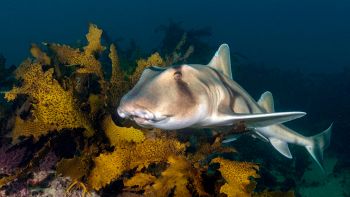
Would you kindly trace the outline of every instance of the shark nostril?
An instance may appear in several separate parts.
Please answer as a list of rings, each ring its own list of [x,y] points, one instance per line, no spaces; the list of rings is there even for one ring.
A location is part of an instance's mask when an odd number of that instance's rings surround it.
[[[120,106],[117,110],[118,115],[122,118],[125,118],[126,117],[126,113],[122,110],[121,111]]]
[[[126,114],[122,112],[120,113],[118,113],[121,118],[125,118],[126,116]]]

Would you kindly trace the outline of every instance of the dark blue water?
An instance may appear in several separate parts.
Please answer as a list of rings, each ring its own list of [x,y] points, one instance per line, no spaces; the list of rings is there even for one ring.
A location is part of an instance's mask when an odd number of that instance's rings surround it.
[[[27,56],[27,49],[30,43],[51,42],[57,42],[72,43],[85,32],[87,23],[92,22],[97,24],[115,38],[133,39],[146,50],[152,49],[159,41],[161,35],[154,33],[155,28],[171,19],[182,22],[187,28],[211,27],[213,34],[209,42],[215,45],[224,42],[229,43],[233,51],[247,55],[251,61],[281,68],[300,68],[304,70],[318,70],[326,72],[337,70],[350,65],[350,58],[348,54],[350,50],[350,3],[345,0],[310,0],[298,2],[288,0],[283,2],[274,0],[264,1],[245,1],[241,0],[233,1],[187,1],[183,0],[175,1],[116,1],[108,0],[103,2],[90,0],[84,1],[45,1],[41,0],[33,1],[20,0],[16,1],[3,0],[0,7],[0,22],[1,26],[0,39],[0,52],[6,56],[9,64],[17,64]]]

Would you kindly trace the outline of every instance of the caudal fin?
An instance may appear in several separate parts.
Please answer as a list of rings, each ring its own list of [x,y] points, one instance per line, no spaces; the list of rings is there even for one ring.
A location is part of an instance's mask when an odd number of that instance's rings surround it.
[[[330,142],[331,134],[333,123],[329,126],[329,128],[322,132],[314,136],[309,137],[312,142],[313,145],[305,147],[310,154],[323,171],[324,173],[323,160],[323,151],[329,146]]]

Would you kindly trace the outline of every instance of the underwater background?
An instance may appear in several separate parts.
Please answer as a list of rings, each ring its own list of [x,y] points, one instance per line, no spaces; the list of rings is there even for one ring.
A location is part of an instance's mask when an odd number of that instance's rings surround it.
[[[0,196],[226,196],[350,196],[350,164],[348,143],[350,139],[350,107],[349,103],[350,93],[350,2],[344,0],[268,1],[247,0],[227,1],[115,1],[75,0],[47,1],[3,0],[0,5],[0,181]],[[120,119],[116,113],[119,100],[138,80],[144,68],[151,65],[165,66],[184,63],[194,63],[207,64],[221,43],[230,44],[233,78],[257,100],[264,91],[269,90],[274,94],[276,111],[306,111],[308,116],[285,124],[304,135],[310,136],[324,130],[334,121],[330,147],[324,151],[324,174],[302,146],[289,145],[294,159],[288,159],[279,154],[270,144],[245,136],[227,145],[222,145],[219,137],[213,136],[209,130],[186,129],[179,131],[164,131],[157,129],[143,129],[131,122]]]

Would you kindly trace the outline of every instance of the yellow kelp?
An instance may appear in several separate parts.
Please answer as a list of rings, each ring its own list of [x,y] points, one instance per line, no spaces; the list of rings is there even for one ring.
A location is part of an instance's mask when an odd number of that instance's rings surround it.
[[[182,156],[170,156],[167,162],[169,165],[169,167],[161,173],[161,176],[155,180],[153,185],[146,188],[145,191],[145,196],[169,196],[173,192],[175,197],[181,197],[192,196],[192,195],[188,188],[188,185],[192,184],[195,190],[199,196],[206,196],[208,195],[204,190],[201,184],[202,179],[201,178],[197,171],[192,165],[186,157]]]
[[[88,41],[88,46],[84,47],[84,51],[77,49],[72,48],[66,45],[52,44],[48,45],[50,49],[54,52],[57,58],[60,62],[64,64],[68,64],[68,66],[80,66],[76,71],[78,73],[96,74],[101,80],[104,79],[103,73],[102,69],[101,64],[95,56],[95,55],[102,52],[105,48],[100,44],[101,40],[102,30],[98,29],[96,25],[90,24],[89,31],[86,37]]]
[[[141,59],[137,61],[137,65],[136,69],[133,74],[130,78],[131,82],[132,85],[136,84],[145,68],[151,66],[164,66],[165,63],[161,56],[156,52],[146,59]]]
[[[92,136],[93,130],[88,120],[79,109],[75,101],[72,90],[64,90],[57,81],[53,77],[53,70],[51,67],[48,71],[43,71],[42,66],[37,63],[32,63],[29,61],[25,61],[20,67],[17,72],[17,77],[23,80],[22,86],[14,88],[5,94],[5,98],[9,101],[14,100],[20,93],[29,96],[32,101],[32,119],[28,120],[23,120],[19,117],[17,117],[15,126],[13,130],[12,137],[15,141],[20,136],[33,136],[36,140],[42,135],[44,135],[50,131],[56,130],[80,128],[85,128],[87,136]]]
[[[259,178],[259,175],[257,174],[258,166],[257,164],[246,162],[232,161],[221,158],[216,158],[212,160],[212,163],[219,163],[220,165],[219,171],[220,171],[222,175],[226,182],[221,188],[220,192],[225,194],[229,197],[247,197],[251,196],[255,187],[256,183],[249,178]]]
[[[134,142],[138,143],[143,141],[145,138],[143,132],[137,129],[133,128],[120,127],[114,124],[114,123],[110,115],[105,117],[102,123],[102,127],[107,137],[110,141],[111,145],[116,146],[120,145],[120,143],[127,142]]]
[[[88,183],[93,189],[98,190],[110,183],[113,180],[117,179],[121,176],[123,172],[136,168],[139,172],[142,168],[147,167],[151,164],[167,161],[168,157],[172,155],[179,155],[184,154],[185,149],[186,145],[181,143],[176,140],[168,139],[147,139],[141,143],[133,144],[125,144],[119,147],[116,147],[112,153],[103,153],[94,159],[95,166],[92,170],[88,179]]]
[[[124,72],[121,70],[120,63],[116,48],[114,44],[110,45],[110,50],[109,57],[111,61],[112,66],[112,70],[111,77],[109,82],[108,97],[108,104],[113,107],[115,107],[118,105],[121,98],[126,91],[130,88],[130,84],[126,79]]]

